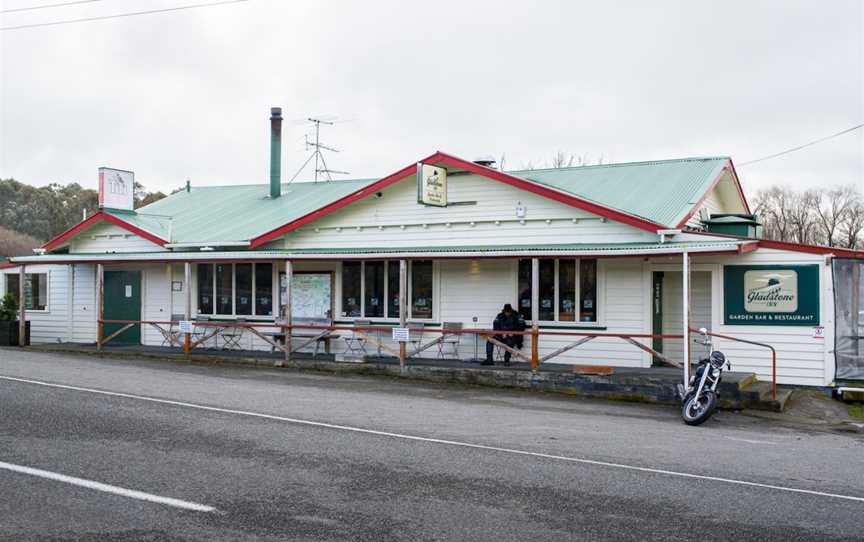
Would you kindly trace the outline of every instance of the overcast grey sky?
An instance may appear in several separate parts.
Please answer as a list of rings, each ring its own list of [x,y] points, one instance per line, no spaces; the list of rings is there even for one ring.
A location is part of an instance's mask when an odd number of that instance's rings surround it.
[[[330,158],[330,167],[351,171],[351,177],[380,177],[439,149],[467,158],[505,154],[507,169],[544,161],[557,149],[615,162],[728,154],[739,164],[864,122],[864,4],[861,0],[691,1],[437,2],[373,1],[362,2],[251,0],[243,3],[154,15],[0,32],[0,175],[36,185],[75,181],[95,189],[98,165],[134,170],[146,188],[168,190],[191,178],[193,184],[207,185],[267,182],[270,105],[284,109],[283,180],[304,161],[303,136],[309,127],[291,121],[311,115],[336,115],[347,121],[325,130],[323,140],[344,150]],[[738,169],[747,193],[774,182],[802,188],[849,182],[864,188],[864,136],[860,130],[787,156]],[[206,0],[106,0],[82,5],[0,15],[0,27],[200,3]],[[3,10],[55,2],[60,0],[0,0]]]

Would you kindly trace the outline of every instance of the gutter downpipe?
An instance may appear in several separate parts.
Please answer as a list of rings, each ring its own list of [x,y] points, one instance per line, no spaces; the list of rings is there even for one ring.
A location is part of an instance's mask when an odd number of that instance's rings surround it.
[[[684,389],[687,390],[690,378],[690,344],[689,340],[690,332],[690,328],[689,324],[690,316],[689,304],[690,298],[690,264],[688,250],[685,248],[682,253],[682,275],[683,335],[683,343]]]

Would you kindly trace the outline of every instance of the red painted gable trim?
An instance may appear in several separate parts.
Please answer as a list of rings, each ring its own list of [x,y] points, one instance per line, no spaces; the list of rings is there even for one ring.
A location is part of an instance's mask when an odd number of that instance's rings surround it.
[[[686,233],[707,236],[752,241],[760,248],[774,249],[813,254],[827,255],[832,254],[839,257],[864,258],[864,250],[856,250],[816,245],[810,245],[791,242],[762,239],[756,239],[724,234],[691,230],[686,230]],[[751,249],[744,252],[755,250],[755,246]]]
[[[71,238],[97,223],[108,222],[161,246],[167,245],[167,241],[160,238],[142,229],[132,225],[118,218],[103,211],[98,212],[72,227],[46,243],[42,248],[49,251],[55,248]]]
[[[459,168],[521,189],[592,213],[654,233],[665,226],[594,203],[520,178],[443,153],[439,151],[419,161],[431,165],[442,164]],[[250,240],[250,248],[255,248],[302,226],[383,189],[416,173],[416,162],[372,184],[293,221],[272,230]]]
[[[735,171],[734,165],[730,158],[713,181],[708,189],[702,195],[698,201],[678,224],[676,228],[680,229],[685,227],[687,223],[698,211],[712,192],[717,186],[727,172],[732,174],[733,181],[743,204],[747,214],[751,214],[750,208],[745,196],[739,180]]]
[[[515,187],[586,211],[619,222],[630,225],[643,230],[655,233],[666,226],[598,204],[556,190],[512,175],[451,156],[440,152],[441,158],[439,162],[466,170],[504,183]]]
[[[827,255],[830,254],[841,257],[864,258],[864,251],[814,245],[808,245],[782,241],[769,240],[759,239],[759,246],[762,248],[769,248],[806,253]]]

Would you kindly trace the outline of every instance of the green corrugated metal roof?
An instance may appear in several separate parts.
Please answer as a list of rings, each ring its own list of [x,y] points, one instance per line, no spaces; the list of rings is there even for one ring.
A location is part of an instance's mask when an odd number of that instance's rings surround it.
[[[282,185],[283,198],[269,199],[267,185],[240,185],[213,187],[193,187],[139,209],[134,213],[119,211],[106,211],[132,224],[165,239],[175,243],[223,243],[247,241],[299,218],[375,182],[377,178],[312,183],[298,182]],[[728,160],[724,157],[713,157],[587,166],[553,169],[513,171],[509,174],[669,227],[675,227],[710,186]]]
[[[298,254],[378,254],[401,253],[457,253],[510,252],[578,252],[584,251],[613,253],[617,252],[662,250],[705,249],[737,245],[738,241],[725,240],[721,241],[708,241],[652,243],[608,243],[604,244],[584,243],[556,244],[543,245],[531,244],[453,246],[445,247],[436,246],[428,247],[362,247],[328,248],[288,249],[285,253]]]
[[[405,255],[405,257],[424,257],[428,254],[439,254],[443,257],[463,255],[467,258],[486,255],[492,257],[512,255],[519,257],[537,254],[572,255],[587,254],[599,257],[607,256],[665,254],[680,252],[685,248],[693,253],[736,250],[740,244],[754,241],[731,239],[724,240],[654,243],[607,243],[603,244],[589,243],[534,245],[517,244],[511,245],[479,245],[446,247],[432,246],[362,248],[355,247],[333,248],[283,249],[249,250],[201,252],[197,250],[179,251],[113,253],[72,253],[17,257],[12,261],[27,263],[45,263],[75,261],[120,260],[144,262],[169,260],[182,261],[206,261],[223,259],[234,260],[264,260],[297,257],[356,257],[361,258],[369,256],[383,258],[393,254]]]
[[[282,198],[271,199],[266,185],[239,185],[212,187],[192,187],[189,192],[184,190],[137,210],[132,219],[128,213],[116,214],[120,218],[168,240],[169,216],[171,224],[171,241],[176,242],[195,242],[206,243],[247,241],[255,237],[299,218],[372,183],[378,179],[361,179],[313,183],[301,182],[282,185]],[[151,228],[159,226],[161,234]]]
[[[708,157],[574,167],[568,168],[513,171],[509,173],[565,192],[607,207],[613,208],[670,227],[676,226],[709,188],[729,159],[728,157]]]

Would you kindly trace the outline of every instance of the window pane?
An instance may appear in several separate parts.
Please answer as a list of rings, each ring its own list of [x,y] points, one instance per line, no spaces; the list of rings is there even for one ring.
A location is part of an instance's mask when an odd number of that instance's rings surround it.
[[[46,310],[48,302],[47,279],[47,274],[41,273],[36,274],[26,274],[28,284],[26,285],[27,305],[26,309],[35,310]]]
[[[576,262],[573,260],[559,260],[559,321],[576,321]]]
[[[342,269],[342,315],[349,317],[359,317],[361,314],[360,310],[361,284],[361,262],[344,262]]]
[[[5,274],[6,282],[6,289],[5,293],[12,295],[16,303],[20,306],[20,302],[19,277],[17,274]]]
[[[252,264],[235,264],[235,271],[236,276],[235,285],[235,314],[240,315],[252,315]]]
[[[433,280],[432,265],[432,260],[425,260],[421,261],[413,261],[411,267],[411,276],[412,284],[411,289],[412,299],[411,314],[412,318],[427,319],[431,319],[433,312],[432,284]]]
[[[365,317],[384,317],[384,261],[365,262]]]
[[[544,321],[551,321],[555,319],[554,309],[555,277],[555,271],[554,260],[540,260],[539,265],[539,320]]]
[[[197,271],[198,307],[198,314],[213,314],[214,303],[213,300],[213,264],[197,264]]]
[[[255,264],[255,315],[273,315],[273,309],[272,268],[272,264],[266,263]]]
[[[216,282],[216,305],[215,303],[216,314],[229,315],[233,314],[232,307],[232,264],[215,264]]]
[[[580,261],[580,321],[587,322],[597,322],[597,301],[596,268],[597,263],[595,259],[584,259]]]
[[[388,271],[388,275],[387,279],[388,283],[388,294],[387,317],[392,318],[399,318],[399,308],[400,266],[398,261],[389,261],[387,267]]]
[[[527,320],[532,320],[532,309],[531,304],[532,300],[531,277],[532,273],[531,268],[531,259],[523,259],[519,260],[518,269],[518,312]]]

